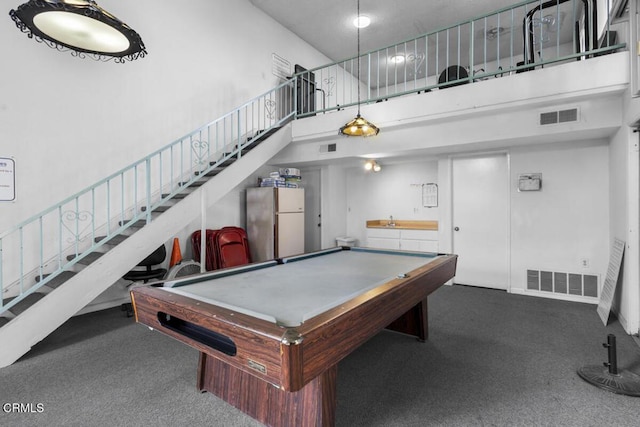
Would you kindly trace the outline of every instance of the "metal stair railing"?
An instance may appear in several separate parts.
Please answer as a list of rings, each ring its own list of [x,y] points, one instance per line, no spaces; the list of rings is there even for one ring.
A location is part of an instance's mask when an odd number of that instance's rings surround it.
[[[244,151],[270,132],[294,118],[295,83],[288,80],[210,123],[155,151],[144,158],[118,171],[0,234],[0,314],[9,310],[29,295],[33,294],[117,236],[131,228],[151,221],[153,211],[193,185],[198,185],[210,172],[225,166],[235,159],[240,159]]]
[[[344,109],[362,103],[366,104],[385,101],[390,98],[423,92],[510,75],[565,62],[587,59],[626,48],[626,44],[617,40],[623,34],[612,29],[612,22],[620,12],[621,2],[616,0],[527,0],[482,16],[380,49],[330,64],[301,72],[297,76],[299,80],[312,82],[311,89],[302,92],[300,102],[304,105],[311,104],[315,106],[299,113],[298,117],[310,116],[318,113]],[[358,84],[362,98],[358,100]]]

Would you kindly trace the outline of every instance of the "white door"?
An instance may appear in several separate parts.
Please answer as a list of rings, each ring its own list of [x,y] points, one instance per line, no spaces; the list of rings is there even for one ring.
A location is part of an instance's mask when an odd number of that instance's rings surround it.
[[[302,171],[302,180],[305,191],[305,252],[313,252],[321,249],[321,196],[320,198],[321,190],[320,169],[311,169]]]
[[[507,157],[504,153],[478,156],[454,158],[452,164],[453,251],[459,256],[454,283],[501,289],[507,289],[509,262],[508,252],[509,220],[509,178]]]

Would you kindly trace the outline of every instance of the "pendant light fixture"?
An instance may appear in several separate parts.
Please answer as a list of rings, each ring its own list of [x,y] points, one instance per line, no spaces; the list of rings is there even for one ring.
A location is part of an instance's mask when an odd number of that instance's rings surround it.
[[[147,53],[144,45],[139,34],[117,18],[97,5],[94,0],[31,0],[12,10],[8,13],[18,28],[30,38],[35,38],[37,42],[42,42],[52,48],[62,51],[71,51],[73,55],[83,58],[88,56],[96,60],[107,61],[112,59],[116,62],[123,63],[127,60],[133,60],[144,57]]]
[[[380,129],[362,117],[360,113],[360,25],[356,25],[357,29],[357,81],[358,109],[357,116],[352,120],[340,128],[339,134],[349,136],[364,136],[364,137],[377,135]],[[357,19],[360,19],[360,0],[357,0]]]

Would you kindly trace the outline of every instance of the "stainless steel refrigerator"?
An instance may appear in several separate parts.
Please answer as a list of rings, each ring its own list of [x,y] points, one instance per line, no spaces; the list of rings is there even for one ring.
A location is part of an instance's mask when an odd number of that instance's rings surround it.
[[[300,254],[304,252],[304,189],[298,188],[285,188],[259,187],[247,189],[246,198],[247,223],[246,227],[252,259],[254,262]]]

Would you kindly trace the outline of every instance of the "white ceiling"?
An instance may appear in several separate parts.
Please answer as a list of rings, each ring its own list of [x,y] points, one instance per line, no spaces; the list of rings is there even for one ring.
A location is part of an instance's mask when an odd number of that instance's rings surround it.
[[[501,8],[518,3],[518,0],[360,0],[360,14],[371,18],[371,26],[360,30],[362,53],[385,47],[452,25],[493,12]],[[355,56],[357,52],[356,28],[351,24],[357,13],[357,0],[250,0],[251,3],[334,61],[338,61]]]

